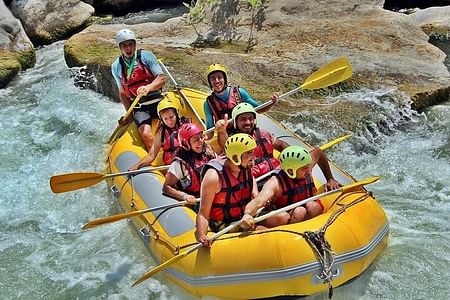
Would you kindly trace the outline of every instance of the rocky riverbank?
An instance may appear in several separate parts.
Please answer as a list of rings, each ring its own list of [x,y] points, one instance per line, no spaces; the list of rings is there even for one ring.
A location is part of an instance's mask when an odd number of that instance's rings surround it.
[[[142,47],[153,51],[162,58],[180,84],[206,90],[208,89],[204,76],[204,70],[210,63],[217,62],[225,64],[229,70],[230,83],[238,84],[247,88],[256,98],[264,99],[274,91],[285,91],[300,83],[312,72],[334,58],[344,56],[349,58],[354,68],[354,77],[344,84],[330,89],[335,91],[350,90],[355,87],[394,87],[412,98],[417,109],[448,100],[450,89],[450,73],[443,63],[446,54],[428,42],[430,34],[444,36],[450,32],[450,6],[420,10],[410,15],[389,11],[382,8],[384,1],[364,0],[352,0],[343,5],[335,6],[329,1],[309,1],[282,0],[264,2],[263,8],[258,11],[255,25],[258,30],[254,32],[257,42],[249,52],[245,51],[250,30],[251,10],[247,4],[236,1],[224,1],[207,14],[203,23],[197,25],[197,30],[204,36],[203,47],[192,47],[198,37],[192,26],[187,25],[185,17],[174,18],[162,23],[147,23],[135,25],[93,25],[70,37],[65,44],[65,56],[68,66],[86,66],[87,74],[95,77],[88,86],[113,98],[118,97],[110,71],[110,64],[119,53],[114,41],[115,32],[125,27],[135,30],[139,38],[138,42]],[[309,96],[320,96],[323,91],[305,93]]]

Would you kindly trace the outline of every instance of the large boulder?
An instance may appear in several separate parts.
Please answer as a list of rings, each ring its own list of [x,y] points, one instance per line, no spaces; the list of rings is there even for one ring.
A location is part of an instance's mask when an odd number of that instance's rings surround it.
[[[33,46],[31,42],[26,35],[21,23],[14,17],[6,6],[3,1],[0,1],[0,88],[4,87],[22,70],[32,67],[35,62],[35,54]]]
[[[150,8],[165,7],[175,5],[181,5],[184,0],[154,0],[150,1],[146,0],[85,0],[85,2],[93,6],[97,12],[102,13],[112,13],[116,15],[125,15],[126,13],[133,12],[141,11]]]
[[[410,16],[413,20],[419,24],[423,31],[427,33],[430,36],[436,36],[442,38],[450,39],[450,6],[444,7],[432,7],[417,11],[411,14]],[[448,4],[450,5],[450,0]]]
[[[25,31],[35,45],[49,44],[64,38],[81,29],[89,18],[94,12],[94,8],[90,5],[78,0],[15,0],[10,3],[10,8],[13,14],[22,21]]]
[[[349,58],[354,68],[354,76],[347,86],[367,86],[371,87],[388,86],[395,87],[415,99],[417,109],[448,98],[450,75],[444,64],[445,54],[428,42],[428,36],[413,17],[381,9],[384,1],[352,0],[338,6],[327,0],[313,1],[280,0],[267,2],[263,9],[256,12],[258,19],[255,25],[257,42],[250,52],[246,52],[247,40],[250,35],[251,11],[250,7],[237,1],[221,1],[219,6],[212,9],[205,23],[196,25],[197,32],[201,33],[208,42],[215,42],[214,47],[194,48],[190,45],[199,38],[192,26],[187,26],[184,18],[174,18],[162,24],[146,23],[127,27],[135,31],[139,38],[139,44],[146,48],[153,49],[167,64],[182,84],[204,89],[208,89],[204,76],[204,70],[212,62],[222,62],[229,68],[230,81],[244,86],[258,98],[266,97],[273,90],[286,90],[298,83],[311,72],[334,58],[344,56]],[[107,73],[111,62],[119,52],[115,50],[114,33],[125,25],[97,25],[89,28],[69,39],[65,47],[68,66],[86,66],[97,78],[97,88],[108,94],[104,89],[113,81]],[[232,37],[233,43],[222,43]]]

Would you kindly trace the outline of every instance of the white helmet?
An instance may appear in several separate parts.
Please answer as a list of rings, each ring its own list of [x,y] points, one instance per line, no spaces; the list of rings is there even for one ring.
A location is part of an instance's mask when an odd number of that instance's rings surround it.
[[[136,41],[136,37],[133,31],[132,31],[128,29],[123,29],[119,31],[118,31],[116,35],[116,42],[117,46],[121,45],[119,44],[125,41],[132,40]]]

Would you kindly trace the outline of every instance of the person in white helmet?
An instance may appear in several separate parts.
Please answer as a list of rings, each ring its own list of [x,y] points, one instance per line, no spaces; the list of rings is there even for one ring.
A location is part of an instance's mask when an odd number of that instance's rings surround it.
[[[119,98],[127,111],[130,107],[132,102],[137,96],[141,96],[140,101],[133,110],[133,117],[148,152],[151,147],[153,142],[151,127],[151,122],[153,118],[158,118],[157,109],[158,102],[164,98],[161,95],[161,90],[165,83],[166,79],[156,57],[151,51],[140,49],[136,50],[136,36],[130,29],[122,29],[116,33],[116,43],[122,53],[113,63],[111,67],[113,76],[116,82],[119,92]],[[119,123],[128,121],[126,120],[120,120]]]

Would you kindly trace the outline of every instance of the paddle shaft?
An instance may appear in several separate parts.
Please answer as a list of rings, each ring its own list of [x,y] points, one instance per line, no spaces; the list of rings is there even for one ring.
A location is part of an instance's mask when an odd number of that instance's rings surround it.
[[[89,229],[97,226],[114,222],[124,219],[132,217],[137,216],[150,212],[182,206],[188,204],[187,200],[173,203],[152,208],[123,213],[107,217],[96,219],[89,222],[84,225],[81,229]],[[273,170],[257,178],[256,181],[258,182],[271,175],[274,171]],[[196,202],[200,202],[200,198],[196,198]]]
[[[347,59],[341,58],[332,62],[321,68],[309,76],[302,85],[296,88],[279,96],[278,95],[278,99],[282,99],[290,96],[302,90],[310,90],[322,88],[335,84],[347,79],[352,75],[351,66]],[[271,105],[272,105],[273,101],[269,100],[255,108],[257,112]],[[206,134],[213,132],[215,128],[211,127],[204,132]],[[342,73],[342,77],[338,77],[336,76]],[[229,125],[232,121],[230,118],[228,122]],[[331,68],[331,70],[327,69]]]
[[[188,104],[190,108],[195,115],[195,116],[200,123],[200,125],[204,128],[206,128],[206,126],[201,118],[198,114],[197,110],[193,107],[190,101],[186,96],[182,90],[179,86],[175,79],[166,67],[162,62],[163,61],[159,61],[160,64],[163,70],[168,76],[169,78],[175,86],[175,87],[177,91],[180,95],[184,102]]]
[[[131,104],[127,111],[126,111],[125,115],[120,118],[120,120],[124,121],[128,119],[129,118],[138,102],[140,101],[141,95],[138,95]],[[111,143],[115,141],[116,136],[118,136],[118,133],[120,130],[125,124],[126,123],[122,123],[117,126],[114,131],[110,136],[109,140],[108,138],[108,143]]]
[[[146,168],[142,168],[137,170],[120,172],[116,173],[106,174],[104,176],[105,180],[107,178],[119,176],[137,175],[139,174],[151,172],[156,171],[166,170],[171,166],[169,165],[164,165],[162,166],[150,167]]]
[[[345,193],[354,189],[359,188],[364,185],[372,183],[378,180],[381,177],[372,177],[367,179],[344,186],[339,189],[323,193],[309,198],[302,201],[298,202],[268,213],[254,219],[256,223],[265,220],[278,214],[284,212],[291,210],[295,208],[308,202],[313,201],[326,196],[336,193]],[[158,272],[166,268],[173,263],[181,259],[190,254],[203,247],[203,244],[198,243],[193,246],[187,250],[175,256],[163,263],[154,268],[146,273],[135,282],[132,286],[134,286],[144,281],[152,276]],[[220,231],[211,236],[209,240],[213,241],[234,229],[242,223],[242,219],[231,224]]]
[[[82,188],[91,186],[96,184],[110,177],[123,176],[134,174],[138,174],[156,171],[165,170],[169,168],[168,164],[163,166],[153,167],[136,170],[117,173],[108,174],[96,173],[88,173],[84,172],[78,173],[70,173],[55,175],[50,178],[50,187],[54,193],[59,193],[77,190]]]

